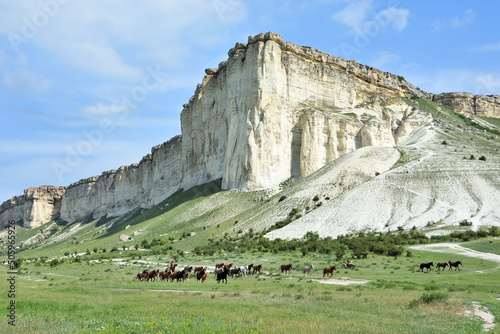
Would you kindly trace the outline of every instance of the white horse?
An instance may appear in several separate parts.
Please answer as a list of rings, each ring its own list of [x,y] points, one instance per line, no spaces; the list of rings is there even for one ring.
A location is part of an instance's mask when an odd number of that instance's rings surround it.
[[[312,270],[313,268],[314,270],[314,266],[311,264],[312,265],[303,267],[303,273],[305,277],[306,271],[310,277]]]
[[[239,268],[242,275],[245,276],[247,275],[248,267],[245,265],[246,266],[242,266]]]

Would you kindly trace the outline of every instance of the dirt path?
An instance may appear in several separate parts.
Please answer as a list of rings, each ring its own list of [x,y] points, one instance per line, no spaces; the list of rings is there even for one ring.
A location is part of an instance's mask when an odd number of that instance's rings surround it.
[[[489,253],[480,252],[451,243],[442,243],[438,244],[433,244],[414,246],[410,247],[411,249],[435,252],[440,252],[455,253],[462,256],[473,257],[493,261],[500,263],[500,255]],[[484,322],[483,327],[483,332],[487,332],[495,327],[494,316],[489,310],[478,302],[473,302],[472,304],[473,308],[464,312],[464,315],[480,317]],[[478,272],[484,272],[483,270]],[[494,269],[500,268],[498,267]]]
[[[428,251],[435,252],[444,252],[455,253],[458,255],[472,257],[498,262],[500,263],[500,255],[495,254],[491,253],[486,253],[477,251],[467,248],[461,246],[457,244],[451,243],[440,243],[436,244],[430,244],[414,246],[408,247],[411,249]]]

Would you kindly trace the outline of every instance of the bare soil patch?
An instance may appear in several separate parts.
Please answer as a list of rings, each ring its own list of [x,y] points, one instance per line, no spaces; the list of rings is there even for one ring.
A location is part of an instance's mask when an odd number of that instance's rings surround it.
[[[312,280],[323,284],[345,285],[365,284],[369,282],[370,281],[366,280],[352,279],[345,277],[341,277],[336,279],[330,278],[332,279],[328,279]]]

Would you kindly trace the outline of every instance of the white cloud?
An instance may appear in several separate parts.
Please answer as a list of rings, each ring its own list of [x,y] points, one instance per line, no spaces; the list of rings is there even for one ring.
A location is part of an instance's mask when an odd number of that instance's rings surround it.
[[[381,11],[375,16],[375,20],[379,22],[383,22],[387,26],[391,26],[399,31],[403,30],[407,26],[410,13],[408,9],[391,7]]]
[[[500,42],[496,42],[498,43],[495,43],[484,45],[478,48],[477,50],[485,52],[493,51],[497,51],[500,50]]]
[[[332,16],[333,20],[343,24],[353,29],[357,29],[361,26],[365,24],[369,13],[372,9],[372,0],[360,0],[351,3],[345,8],[337,12]]]
[[[117,103],[115,104],[111,103],[111,104],[98,101],[95,105],[88,105],[81,108],[82,111],[86,113],[93,114],[101,115],[112,114],[118,114],[128,109],[125,103]]]
[[[25,93],[46,91],[49,87],[51,83],[51,80],[40,74],[30,71],[26,69],[18,69],[13,71],[5,70],[2,76],[2,82],[5,87],[12,91]]]
[[[451,17],[450,22],[452,27],[458,27],[466,25],[473,23],[475,18],[477,14],[472,10],[468,9],[462,17]]]
[[[362,35],[366,34],[371,37],[391,27],[399,31],[403,30],[407,26],[410,13],[408,9],[391,7],[377,11],[374,10],[374,5],[372,0],[360,0],[349,4],[346,8],[335,13],[331,18],[335,21],[345,25],[351,29],[351,33]]]
[[[475,18],[477,15],[473,10],[469,9],[467,10],[466,10],[463,16],[459,17],[457,16],[446,19],[438,20],[436,20],[431,24],[434,29],[438,31],[443,29],[446,28],[455,28],[471,24],[474,22]]]

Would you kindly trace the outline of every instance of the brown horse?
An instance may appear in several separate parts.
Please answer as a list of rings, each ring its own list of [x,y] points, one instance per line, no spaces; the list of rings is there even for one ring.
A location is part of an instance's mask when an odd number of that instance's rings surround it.
[[[185,276],[184,276],[186,272],[184,271],[186,270],[182,270],[182,271],[173,272],[170,276],[171,282],[173,282],[174,278],[178,283],[182,278],[183,282],[185,280]]]
[[[215,269],[223,268],[225,266],[225,262],[223,262],[215,265]]]
[[[251,269],[255,266],[252,264],[251,264],[247,266],[247,268],[249,275],[251,273]]]
[[[194,272],[196,273],[201,271],[206,268],[202,266],[198,266],[194,268]]]
[[[333,271],[337,271],[337,270],[336,266],[331,266],[333,267],[328,267],[324,268],[323,272],[323,276],[324,278],[326,274],[328,278],[328,274],[330,278],[331,277],[333,276]]]
[[[205,280],[206,282],[207,277],[206,270],[207,269],[203,268],[202,269],[196,272],[197,278],[197,282],[201,280],[201,282],[202,284]]]
[[[450,261],[448,262],[449,266],[449,270],[451,270],[453,266],[454,267],[456,272],[457,268],[460,272],[459,264],[460,265],[464,266],[463,265],[461,262],[462,261],[458,261],[454,262]]]
[[[241,276],[241,269],[239,268],[231,268],[229,272],[232,278],[234,275],[238,275],[236,276],[239,277]]]
[[[254,274],[257,272],[260,276],[261,272],[262,268],[263,268],[262,264],[254,266],[253,267],[253,274]]]
[[[443,272],[444,270],[448,265],[449,264],[445,262],[443,263],[437,263],[436,267],[438,272],[439,270],[440,272],[440,268],[442,268]]]
[[[172,273],[170,269],[168,267],[167,270],[163,272],[161,272],[159,276],[160,276],[160,280],[162,281],[166,280],[168,281],[170,277],[170,276]]]
[[[293,268],[292,264],[287,264],[289,265],[281,265],[281,271],[282,275],[283,273],[287,274],[287,271],[289,275],[290,273],[290,271],[295,268]]]
[[[155,281],[158,275],[159,271],[159,269],[154,269],[156,270],[147,271],[149,270],[143,270],[144,278],[146,280],[149,282],[151,279],[151,281]]]

